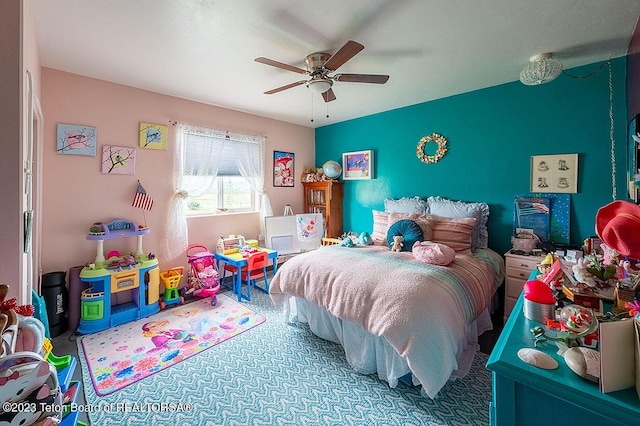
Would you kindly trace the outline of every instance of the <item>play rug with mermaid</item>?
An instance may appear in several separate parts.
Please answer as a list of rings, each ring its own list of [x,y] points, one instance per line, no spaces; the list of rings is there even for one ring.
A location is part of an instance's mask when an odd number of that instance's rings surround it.
[[[265,318],[227,296],[218,294],[216,306],[212,306],[208,299],[203,299],[166,309],[150,317],[131,322],[80,338],[79,351],[82,361],[86,363],[93,387],[99,396],[107,395],[185,360],[197,354],[256,326],[264,322]]]

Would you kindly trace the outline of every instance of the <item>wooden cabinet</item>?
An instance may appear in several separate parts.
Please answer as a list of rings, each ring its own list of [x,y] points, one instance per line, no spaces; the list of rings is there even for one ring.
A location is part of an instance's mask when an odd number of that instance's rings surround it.
[[[506,277],[505,282],[504,321],[506,321],[514,307],[523,289],[524,284],[528,279],[531,273],[543,259],[543,257],[518,255],[507,252],[505,256]]]
[[[324,216],[326,230],[325,237],[335,238],[340,236],[343,232],[342,210],[343,194],[343,182],[333,181],[323,181],[319,182],[311,182],[303,183],[304,189],[304,213],[320,213]]]

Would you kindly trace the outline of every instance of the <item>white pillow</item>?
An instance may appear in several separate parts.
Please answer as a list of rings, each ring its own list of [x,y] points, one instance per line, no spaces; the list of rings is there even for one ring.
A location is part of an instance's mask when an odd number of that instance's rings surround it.
[[[442,197],[429,197],[427,200],[429,213],[444,217],[454,218],[467,217],[471,217],[476,218],[476,223],[471,242],[472,249],[479,248],[484,248],[488,247],[488,231],[486,226],[489,214],[489,207],[487,203],[467,202],[450,200]]]
[[[392,213],[418,213],[422,214],[427,213],[427,201],[424,200],[417,196],[411,198],[405,197],[398,199],[384,199],[385,212]]]

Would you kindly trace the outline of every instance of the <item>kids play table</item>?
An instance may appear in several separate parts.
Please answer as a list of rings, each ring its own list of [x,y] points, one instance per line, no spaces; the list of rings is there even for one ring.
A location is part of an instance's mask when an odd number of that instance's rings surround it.
[[[236,267],[238,272],[235,275],[235,283],[234,287],[239,301],[243,299],[250,300],[248,295],[243,294],[242,291],[241,271],[243,267],[247,265],[247,258],[243,256],[240,252],[227,253],[227,254],[216,252],[215,256],[217,264],[216,265],[219,272],[220,270],[220,263],[221,261]],[[268,258],[272,260],[273,264],[273,273],[277,273],[277,262],[278,252],[275,250],[259,247],[258,250],[267,252]],[[263,288],[256,285],[255,287],[266,293],[268,292],[266,288]]]

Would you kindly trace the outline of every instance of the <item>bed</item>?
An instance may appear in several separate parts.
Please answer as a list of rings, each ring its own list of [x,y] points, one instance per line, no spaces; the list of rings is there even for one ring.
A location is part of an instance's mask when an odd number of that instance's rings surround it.
[[[501,256],[490,249],[482,247],[457,251],[453,262],[446,266],[433,265],[416,259],[411,251],[392,252],[385,242],[377,241],[374,245],[354,246],[330,245],[293,257],[280,267],[270,283],[270,293],[273,303],[284,310],[287,320],[294,309],[299,321],[307,322],[312,332],[322,338],[342,344],[348,362],[355,370],[365,374],[376,373],[392,387],[396,386],[399,379],[411,373],[413,384],[420,385],[428,397],[434,398],[449,379],[466,376],[479,346],[477,336],[492,328],[490,312],[496,291],[504,278],[504,262]],[[431,220],[439,216],[425,215]]]

